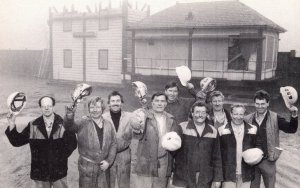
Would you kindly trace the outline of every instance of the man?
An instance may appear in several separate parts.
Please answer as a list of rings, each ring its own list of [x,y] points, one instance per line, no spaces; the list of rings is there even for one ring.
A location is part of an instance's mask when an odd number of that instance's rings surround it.
[[[218,129],[220,126],[225,125],[229,122],[231,121],[230,113],[223,107],[224,101],[224,95],[219,91],[213,91],[210,95],[210,101],[212,105],[212,109],[209,113],[208,119],[209,119],[216,129]]]
[[[181,149],[177,154],[177,163],[174,170],[173,185],[178,187],[201,188],[210,188],[214,180],[219,188],[221,184],[220,182],[223,180],[222,173],[222,165],[219,141],[219,136],[217,130],[211,125],[206,122],[207,114],[208,109],[205,103],[200,102],[196,102],[191,108],[191,113],[192,119],[186,122],[182,122],[180,125],[182,129],[182,145]]]
[[[17,132],[15,122],[16,116],[12,114],[7,116],[9,125],[5,132],[11,144],[17,147],[22,146],[29,143],[31,150],[31,155],[32,159],[30,176],[32,180],[31,185],[32,188],[68,188],[67,181],[68,158],[77,147],[76,135],[75,134],[65,130],[63,126],[63,119],[58,115],[54,113],[55,99],[49,96],[44,96],[39,99],[39,106],[43,115],[29,123],[21,133]]]
[[[116,155],[117,145],[115,129],[111,123],[102,117],[102,113],[105,109],[104,102],[100,97],[92,97],[88,103],[89,115],[91,116],[85,117],[85,116],[78,120],[74,122],[74,114],[75,110],[68,107],[66,107],[65,128],[76,133],[77,133],[79,158],[78,162],[79,176],[79,188],[109,188],[110,177],[109,176],[109,168],[113,163]]]
[[[167,188],[168,180],[171,174],[172,162],[172,157],[169,151],[165,150],[162,146],[162,136],[169,132],[173,131],[178,132],[181,130],[174,120],[173,116],[164,111],[167,104],[167,96],[161,92],[157,92],[151,97],[152,103],[152,109],[148,110],[144,110],[145,114],[145,118],[139,126],[132,126],[132,127],[139,138],[138,146],[136,156],[137,154],[137,161],[133,172],[137,175],[136,182],[136,188],[144,187],[143,188],[149,187],[154,188]]]
[[[197,97],[200,101],[200,99],[205,100],[205,94],[201,92],[196,93],[193,84],[187,82],[187,86],[186,86],[193,98],[188,98],[178,97],[179,92],[178,90],[178,86],[176,82],[172,81],[172,82],[166,84],[165,89],[165,93],[168,97],[167,104],[165,111],[173,115],[177,122],[180,123],[188,120],[189,112],[190,108],[192,105],[196,100]]]
[[[258,90],[254,96],[254,100],[256,112],[250,114],[245,117],[245,120],[251,124],[257,126],[258,130],[258,137],[262,142],[262,149],[265,155],[261,163],[256,167],[255,174],[255,179],[252,181],[251,186],[253,188],[259,188],[262,174],[264,182],[266,188],[274,188],[276,179],[276,161],[279,157],[282,151],[279,147],[279,129],[286,133],[296,133],[298,126],[298,111],[297,107],[293,106],[288,109],[291,113],[290,123],[276,113],[272,111],[268,110],[269,105],[270,101],[270,94],[263,90]]]
[[[118,91],[114,91],[109,94],[108,99],[109,112],[103,113],[103,118],[108,120],[115,127],[117,140],[117,155],[112,167],[110,169],[110,185],[112,188],[116,187],[121,188],[130,188],[130,182],[131,160],[131,151],[129,147],[131,141],[132,135],[127,135],[127,139],[124,139],[124,134],[131,130],[129,123],[132,117],[131,113],[122,110],[122,104],[124,103],[122,95]]]
[[[235,104],[231,106],[231,114],[232,120],[226,124],[221,126],[218,130],[220,135],[220,142],[222,158],[223,172],[224,181],[222,184],[223,188],[250,188],[251,182],[254,178],[254,167],[247,164],[242,160],[242,152],[248,149],[253,148],[259,146],[259,143],[256,143],[256,139],[257,127],[253,125],[249,124],[244,121],[244,115],[246,110],[243,104]]]

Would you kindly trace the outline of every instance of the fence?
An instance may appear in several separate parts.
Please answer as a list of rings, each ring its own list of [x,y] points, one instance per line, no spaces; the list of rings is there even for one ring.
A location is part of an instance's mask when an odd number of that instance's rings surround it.
[[[256,62],[248,62],[243,65],[238,65],[241,67],[235,68],[231,68],[233,69],[228,68],[228,61],[222,60],[192,60],[191,68],[192,72],[192,76],[196,78],[199,77],[210,77],[222,79],[233,80],[255,80],[256,76]],[[135,58],[135,74],[139,74],[147,76],[153,76],[157,75],[166,76],[176,76],[175,67],[183,65],[188,65],[188,59],[166,59],[144,58]],[[267,62],[263,62],[262,73],[262,80],[275,77],[275,68],[270,68],[265,66]],[[272,64],[276,65],[273,61]]]

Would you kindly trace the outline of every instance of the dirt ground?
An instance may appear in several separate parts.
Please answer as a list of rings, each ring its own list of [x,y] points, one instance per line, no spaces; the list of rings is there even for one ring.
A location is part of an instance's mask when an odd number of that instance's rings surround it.
[[[6,100],[9,94],[15,91],[22,91],[26,93],[28,100],[26,107],[17,118],[17,128],[20,132],[29,121],[39,116],[40,114],[37,101],[42,95],[51,95],[57,100],[55,111],[62,116],[64,113],[64,105],[72,103],[70,95],[74,85],[49,84],[47,80],[41,80],[36,78],[24,77],[19,77],[1,73],[0,78],[0,161],[0,188],[10,188],[29,187],[30,183],[29,172],[30,174],[30,150],[28,145],[16,148],[11,146],[6,137],[4,132],[7,127],[6,122],[6,115],[7,111]],[[300,130],[295,134],[290,134],[280,133],[281,146],[284,150],[280,158],[277,162],[277,182],[276,187],[281,188],[294,188],[299,187],[300,183]],[[95,87],[92,95],[98,95],[102,97],[106,100],[109,92],[116,89],[123,93],[125,100],[125,110],[132,111],[139,106],[130,88],[126,87],[122,89],[113,88]],[[68,181],[69,187],[74,188],[78,187],[78,172],[77,167],[78,151],[76,150],[69,159]],[[272,109],[288,117],[287,112],[283,106],[282,101],[274,101]],[[77,115],[80,116],[86,112],[85,101],[78,106]],[[131,146],[133,151],[133,163],[135,158],[136,141],[134,139]],[[250,102],[249,100],[243,99],[230,100],[226,102],[229,103],[244,101]],[[253,111],[253,106],[247,106],[248,111]]]

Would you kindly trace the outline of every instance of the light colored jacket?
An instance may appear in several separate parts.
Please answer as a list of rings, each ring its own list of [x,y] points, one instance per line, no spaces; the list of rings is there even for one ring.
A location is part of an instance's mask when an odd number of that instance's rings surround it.
[[[113,163],[116,155],[117,147],[117,143],[116,134],[115,130],[113,126],[109,121],[104,119],[103,126],[103,138],[102,149],[100,146],[98,135],[94,124],[92,119],[87,116],[83,116],[81,119],[74,121],[74,118],[68,119],[66,116],[64,120],[64,125],[66,129],[77,133],[78,145],[78,151],[81,156],[90,160],[96,163],[100,163],[101,161],[106,160],[111,166]]]

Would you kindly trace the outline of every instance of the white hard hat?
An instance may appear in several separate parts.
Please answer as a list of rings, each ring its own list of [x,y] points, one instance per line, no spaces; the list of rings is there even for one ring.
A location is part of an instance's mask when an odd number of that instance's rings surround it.
[[[145,97],[147,93],[147,87],[143,82],[139,81],[134,81],[136,82],[132,82],[132,86],[135,91],[135,95],[140,98],[141,98],[141,99]]]
[[[26,97],[24,93],[22,92],[15,92],[11,94],[10,94],[8,98],[7,99],[7,105],[9,109],[10,113],[14,114],[15,115],[16,115],[22,111],[26,104]]]
[[[74,90],[71,96],[74,102],[78,102],[84,97],[89,96],[92,92],[92,87],[90,85],[83,83],[79,84],[78,84]]]
[[[289,108],[297,101],[298,97],[297,91],[292,87],[290,86],[280,87],[280,92],[284,100],[286,106]]]
[[[257,164],[262,160],[263,156],[263,151],[261,149],[257,148],[253,148],[245,150],[242,154],[242,156],[245,162],[250,165],[255,165]]]
[[[165,134],[162,138],[162,147],[167,150],[172,151],[178,150],[181,146],[182,141],[181,140],[180,136],[175,132],[169,132]]]
[[[185,86],[187,85],[187,82],[191,80],[191,73],[190,69],[186,66],[178,66],[180,67],[176,67],[176,72],[179,79],[182,85]]]
[[[140,130],[143,126],[145,123],[146,115],[143,109],[141,108],[136,110],[133,113],[133,115],[131,119],[131,127],[135,130]]]
[[[216,80],[212,78],[208,77],[203,78],[200,82],[200,87],[202,91],[206,93],[209,92],[213,91],[216,87]]]

